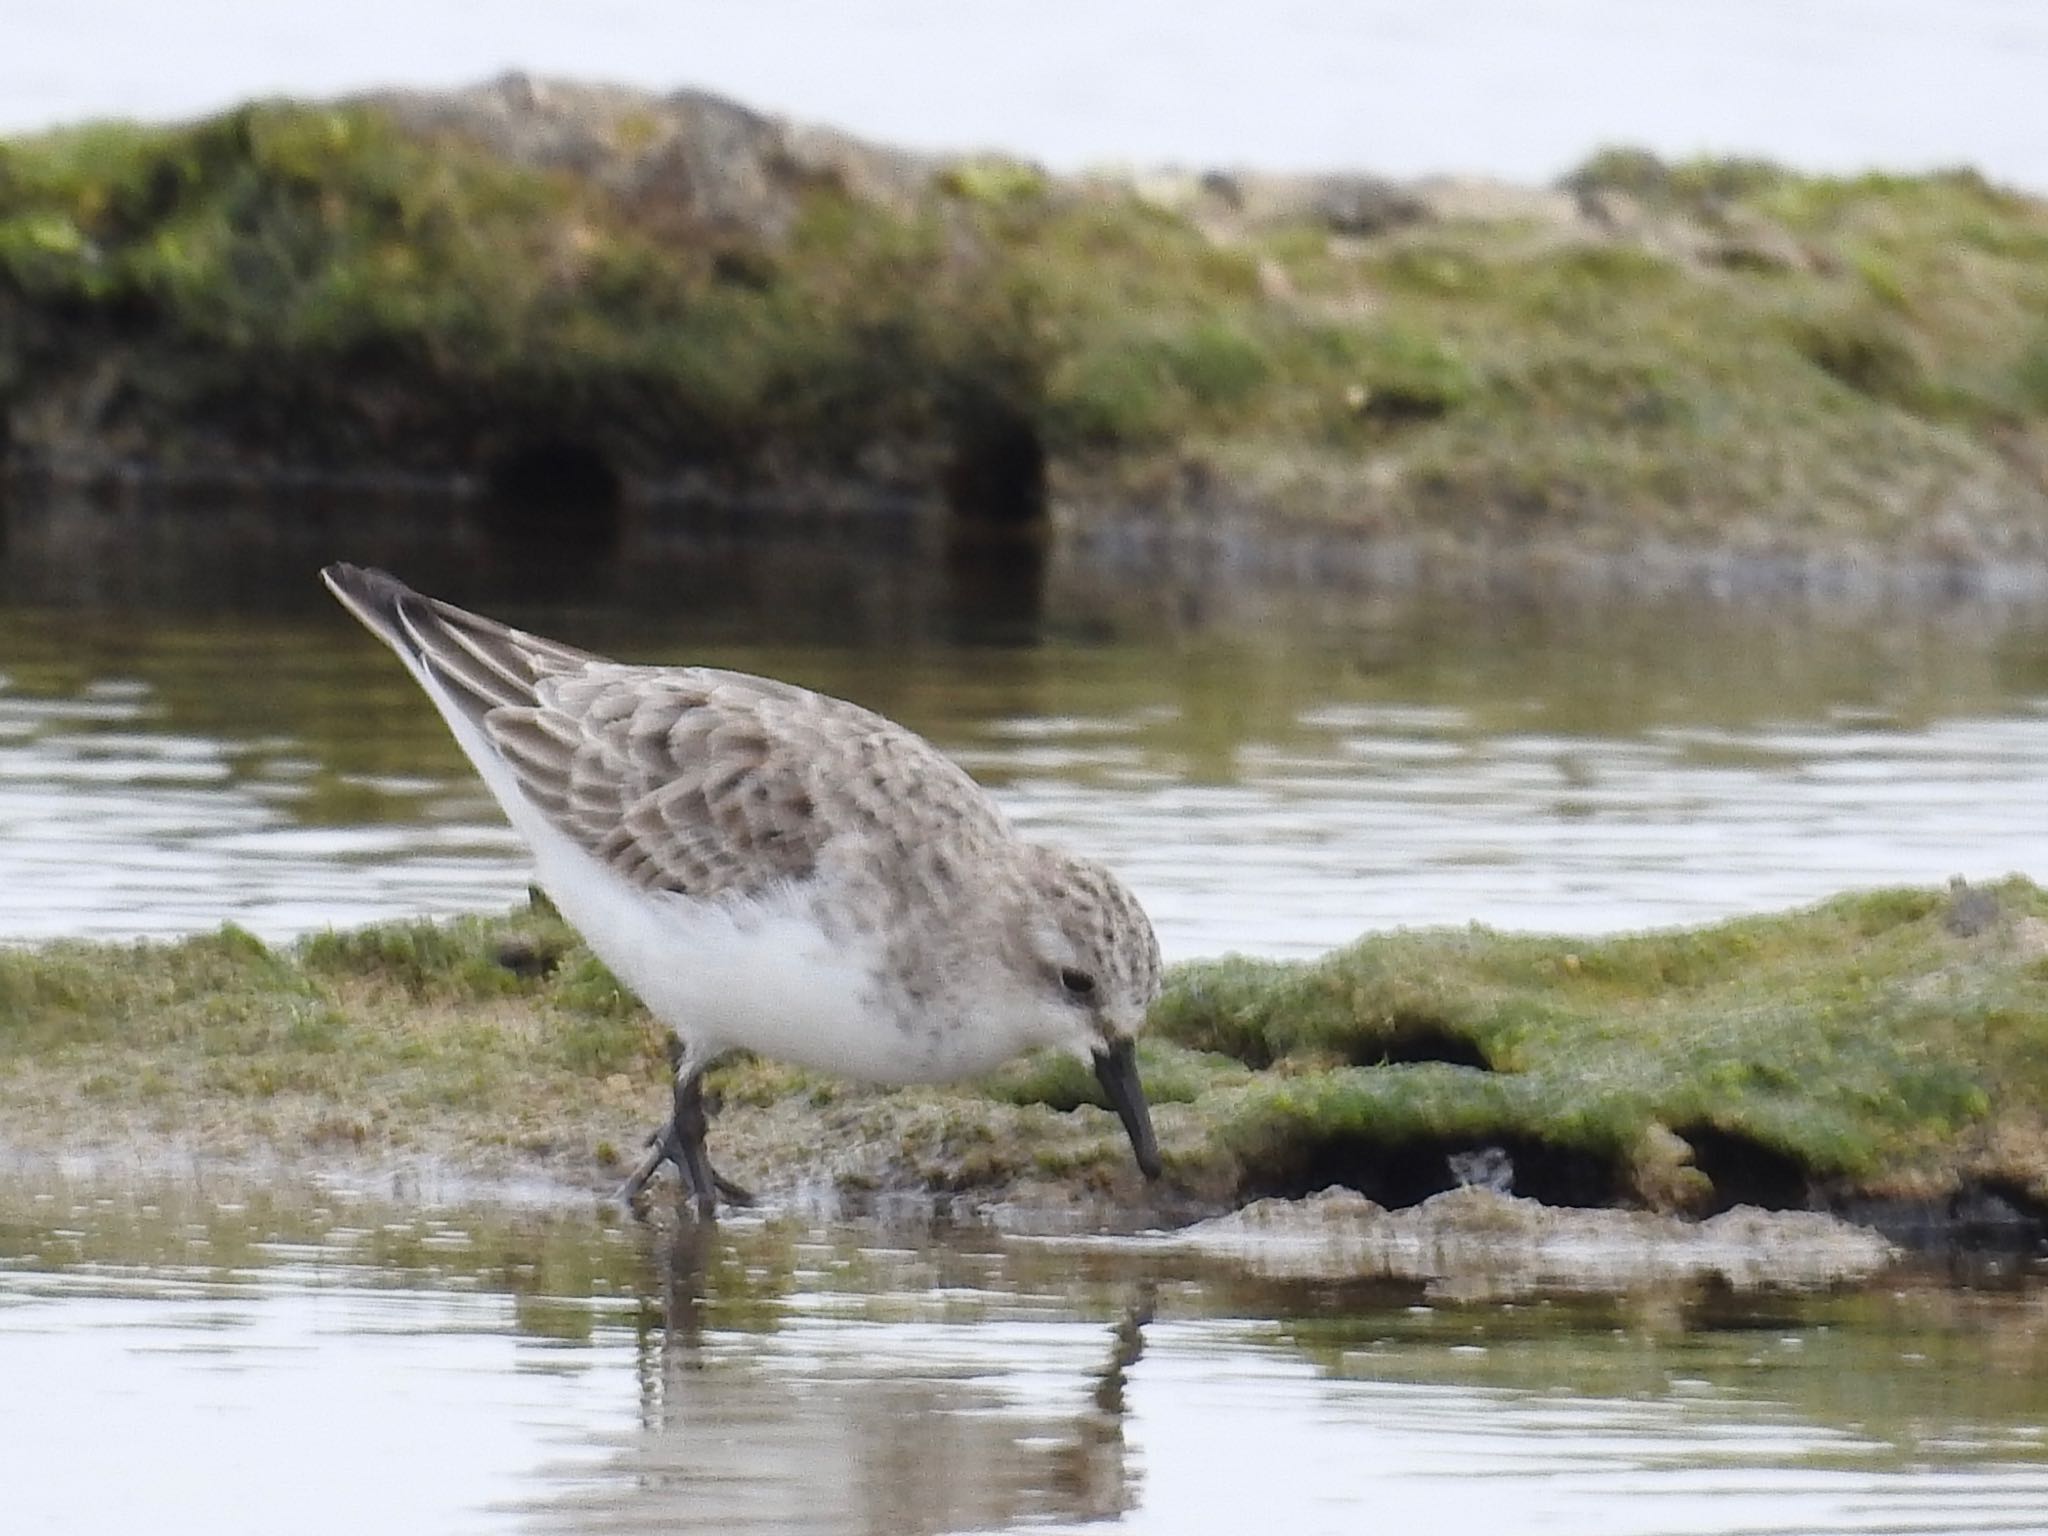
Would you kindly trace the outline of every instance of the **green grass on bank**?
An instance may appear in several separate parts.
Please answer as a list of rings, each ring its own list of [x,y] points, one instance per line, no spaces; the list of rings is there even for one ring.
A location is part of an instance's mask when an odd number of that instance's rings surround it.
[[[2022,880],[1959,895],[1910,890],[1847,896],[1810,910],[1689,930],[1584,942],[1514,936],[1479,930],[1374,936],[1307,967],[1224,962],[1182,968],[1156,1022],[1163,1036],[1262,1068],[1225,1133],[1242,1160],[1269,1173],[1345,1151],[1346,1142],[1501,1144],[1566,1155],[1554,1177],[1607,1179],[1655,1203],[1708,1201],[1740,1192],[1791,1195],[1808,1184],[1904,1194],[1941,1193],[1976,1178],[2048,1195],[2048,1006],[2048,897]]]
[[[1447,1182],[1447,1157],[1498,1147],[1514,1160],[1518,1190],[1551,1200],[1705,1210],[1743,1200],[1798,1205],[1812,1194],[1932,1199],[1972,1186],[2048,1201],[2048,893],[2016,879],[1966,892],[1888,891],[1844,897],[1807,911],[1597,942],[1504,935],[1480,929],[1374,935],[1311,964],[1219,960],[1177,968],[1141,1053],[1174,1184],[1213,1202],[1347,1181],[1389,1202],[1420,1198]],[[62,943],[0,953],[0,1120],[10,1141],[49,1147],[189,1143],[226,1152],[421,1149],[458,1159],[541,1159],[574,1176],[605,1176],[664,1108],[662,1032],[549,915],[517,915],[326,934],[275,950],[236,930],[168,945]],[[1085,1069],[1061,1058],[1021,1060],[985,1084],[885,1093],[742,1057],[713,1074],[723,1108],[713,1136],[733,1174],[774,1187],[820,1176],[846,1187],[1002,1191],[1033,1180],[1088,1188],[1129,1180],[1128,1154]]]
[[[540,441],[585,443],[627,474],[911,483],[985,460],[999,476],[1042,450],[1067,488],[1120,500],[1239,504],[1388,531],[1526,538],[1877,539],[1930,551],[2034,546],[2048,526],[2048,206],[1963,173],[1831,180],[1737,161],[1670,166],[1633,152],[1595,158],[1553,199],[1507,198],[1353,230],[1307,203],[1253,220],[1211,192],[1152,197],[1117,181],[1063,183],[1001,161],[967,162],[930,177],[907,203],[862,198],[826,176],[789,182],[786,217],[756,227],[692,220],[595,172],[535,168],[454,134],[410,129],[378,107],[262,104],[179,128],[97,127],[0,144],[0,410],[16,451],[343,469],[479,469]],[[609,152],[635,153],[631,115]]]

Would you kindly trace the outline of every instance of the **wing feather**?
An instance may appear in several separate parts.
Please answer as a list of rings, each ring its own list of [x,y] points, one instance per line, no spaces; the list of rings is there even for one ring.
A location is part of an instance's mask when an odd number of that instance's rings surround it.
[[[780,880],[802,879],[817,868],[835,839],[863,839],[865,854],[883,863],[916,858],[911,842],[925,842],[945,825],[992,839],[1009,835],[997,810],[963,773],[919,737],[849,703],[783,687],[757,689],[739,675],[692,668],[655,669],[594,662],[574,674],[541,682],[530,707],[489,711],[482,724],[530,798],[599,859],[634,884],[702,896],[754,892]],[[969,786],[967,794],[930,795],[933,775]]]

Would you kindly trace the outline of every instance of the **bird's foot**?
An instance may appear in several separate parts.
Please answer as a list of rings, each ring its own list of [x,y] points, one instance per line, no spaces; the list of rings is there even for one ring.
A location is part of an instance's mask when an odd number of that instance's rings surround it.
[[[673,1162],[696,1201],[700,1218],[708,1220],[714,1217],[718,1197],[737,1207],[751,1207],[759,1202],[752,1192],[714,1171],[704,1149],[702,1125],[693,1139],[680,1134],[674,1117],[647,1138],[648,1150],[618,1191],[618,1200],[636,1210],[642,1209],[647,1187],[664,1162]]]

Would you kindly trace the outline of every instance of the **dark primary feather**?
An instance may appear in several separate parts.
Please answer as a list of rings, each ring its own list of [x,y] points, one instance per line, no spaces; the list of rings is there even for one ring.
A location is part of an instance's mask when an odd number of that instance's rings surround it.
[[[634,884],[704,896],[753,893],[779,880],[803,878],[836,853],[856,862],[878,892],[947,883],[957,874],[934,848],[942,831],[971,852],[1010,836],[997,810],[963,772],[915,734],[858,706],[768,679],[702,667],[660,668],[620,664],[523,632],[415,592],[383,573],[336,566],[326,574],[331,587],[366,624],[430,675],[512,769],[523,794],[562,831]]]

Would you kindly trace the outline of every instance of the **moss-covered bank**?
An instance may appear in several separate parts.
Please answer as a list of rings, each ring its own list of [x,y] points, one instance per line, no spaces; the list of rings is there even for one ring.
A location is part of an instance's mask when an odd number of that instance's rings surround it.
[[[1142,1192],[1114,1117],[1095,1105],[1092,1077],[1064,1057],[1024,1061],[982,1085],[883,1093],[743,1058],[713,1074],[723,1107],[713,1138],[730,1173],[772,1191],[951,1193],[1037,1200],[1104,1195],[1169,1216],[1341,1183],[1400,1206],[1467,1180],[1493,1181],[1556,1204],[1619,1204],[1706,1214],[1741,1202],[1792,1208],[1818,1202],[1869,1212],[2038,1213],[2048,1208],[2048,893],[2016,878],[1989,888],[1851,895],[1810,910],[1689,930],[1585,942],[1466,930],[1375,935],[1314,963],[1205,962],[1176,969],[1141,1055],[1170,1171],[1157,1197]],[[0,953],[0,1126],[8,1143],[41,1150],[179,1147],[308,1158],[415,1150],[498,1171],[532,1165],[601,1187],[664,1106],[662,1033],[553,918],[520,915],[319,935],[280,951],[235,930],[170,945],[61,944]]]
[[[1601,156],[1557,189],[1227,176],[1056,180],[1008,161],[926,161],[753,116],[724,102],[510,80],[451,97],[388,96],[335,105],[260,104],[178,128],[94,127],[0,145],[0,440],[18,465],[388,471],[736,492],[836,489],[942,499],[993,515],[1029,515],[1046,480],[1074,518],[1155,505],[1196,520],[1273,519],[1469,545],[1561,540],[1614,549],[1647,538],[1764,549],[1872,546],[1910,556],[2048,558],[2048,206],[1968,174],[1823,180],[1744,162],[1668,166],[1634,153]]]

